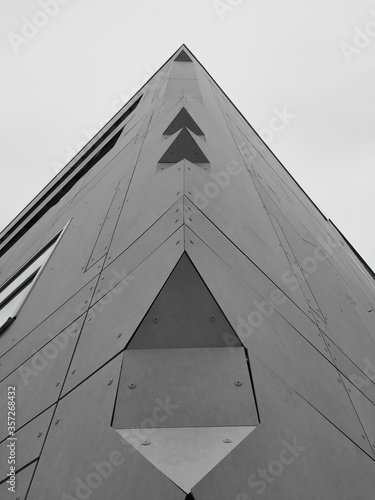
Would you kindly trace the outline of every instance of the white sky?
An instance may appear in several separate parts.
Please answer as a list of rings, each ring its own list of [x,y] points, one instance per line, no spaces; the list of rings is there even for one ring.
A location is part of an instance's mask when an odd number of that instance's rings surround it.
[[[110,119],[119,100],[127,100],[156,69],[183,43],[192,51],[258,132],[269,125],[276,111],[286,109],[295,118],[267,144],[310,196],[333,221],[374,270],[375,264],[374,211],[375,147],[375,1],[354,0],[222,0],[221,5],[228,5],[221,18],[213,0],[59,0],[66,5],[56,4],[56,0],[0,0],[1,113],[0,118],[0,230],[8,224],[57,172],[56,165],[66,165],[68,150],[77,151],[77,145],[85,139],[85,130],[99,129],[99,123]],[[33,15],[36,23],[47,23],[35,30],[34,37],[21,39],[26,19],[33,23]],[[55,16],[40,16],[41,5],[49,3],[55,6]],[[353,51],[345,56],[342,47],[343,42],[352,45]],[[356,27],[369,33],[365,38],[356,36]]]

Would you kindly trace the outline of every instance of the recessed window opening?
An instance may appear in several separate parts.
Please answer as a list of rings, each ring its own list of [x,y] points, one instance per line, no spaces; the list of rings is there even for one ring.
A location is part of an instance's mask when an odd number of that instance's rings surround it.
[[[64,230],[62,230],[55,236],[39,251],[30,259],[0,287],[0,335],[15,319],[20,309],[47,262]]]
[[[0,240],[0,244],[6,241],[10,236],[34,211],[35,213],[23,229],[13,236],[9,240],[3,247],[0,252],[0,256],[4,253],[28,230],[54,205],[91,169],[99,159],[103,157],[115,144],[120,134],[117,134],[104,145],[101,150],[97,152],[95,162],[91,158],[84,166],[83,164],[99,145],[101,145],[111,134],[137,107],[143,96],[142,94],[125,112],[122,116],[118,118],[94,144],[60,177],[57,183],[52,183],[51,189],[46,189],[44,193],[37,202],[18,219],[18,223],[2,234]],[[54,196],[45,204],[45,200],[52,195]],[[74,171],[77,171],[73,177],[68,180]],[[116,136],[116,139],[112,145],[112,142]],[[98,153],[103,154],[98,156]],[[108,150],[105,149],[110,146]]]

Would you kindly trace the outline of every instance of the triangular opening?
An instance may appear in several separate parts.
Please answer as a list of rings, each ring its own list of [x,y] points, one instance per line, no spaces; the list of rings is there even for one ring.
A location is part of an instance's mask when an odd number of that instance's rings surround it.
[[[184,50],[181,50],[181,51],[177,56],[175,59],[175,61],[186,62],[192,62],[191,58],[190,58]]]
[[[243,347],[235,332],[189,258],[185,252],[175,267],[159,294],[154,301],[128,345],[127,349],[157,349],[180,348],[225,347]]]
[[[184,159],[188,160],[192,163],[200,165],[203,168],[207,170],[209,167],[209,161],[188,130],[184,127],[164,154],[160,159],[158,165],[158,171],[166,168]]]
[[[172,135],[182,128],[186,127],[194,133],[199,136],[204,136],[203,132],[185,108],[182,108],[167,128],[164,132],[163,136],[168,136]]]

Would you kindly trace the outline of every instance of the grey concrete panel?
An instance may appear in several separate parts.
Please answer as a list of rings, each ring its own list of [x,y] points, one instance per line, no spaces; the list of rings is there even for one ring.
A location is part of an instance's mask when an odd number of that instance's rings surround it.
[[[355,365],[351,359],[341,351],[333,341],[323,333],[324,338],[333,360],[340,372],[349,380],[369,399],[375,404],[375,367],[371,364],[368,359],[364,361],[361,369]],[[372,365],[373,369],[369,370]],[[367,371],[368,375],[364,372]]]
[[[203,102],[196,75],[194,64],[188,64],[178,61],[173,63],[168,83],[164,97],[164,102],[169,99],[182,90],[194,98],[203,106]]]
[[[117,429],[135,429],[145,427],[169,428],[184,427],[252,426],[258,424],[258,419],[245,351],[242,347],[225,348],[219,347],[207,348],[161,349],[139,349],[125,350],[112,426]],[[170,400],[174,409],[169,419],[159,418],[156,423],[148,418],[159,400]]]
[[[352,291],[346,283],[342,279],[341,284],[346,292],[346,297],[354,308],[360,320],[363,324],[367,331],[370,337],[375,341],[375,297],[371,304],[362,294],[360,296]],[[374,290],[375,293],[375,287]]]
[[[314,317],[309,317],[298,308],[292,300],[296,298],[296,294],[299,294],[299,302],[303,301],[302,293],[299,288],[292,290],[286,294],[278,287],[263,273],[210,222],[189,200],[185,199],[184,204],[185,224],[202,240],[227,264],[258,294],[257,302],[270,301],[274,309],[295,329],[302,335],[324,355],[327,353],[326,345],[318,328],[314,322]],[[278,297],[278,301],[272,301],[272,297]],[[253,304],[252,309],[257,310],[257,306]]]
[[[315,296],[319,297],[320,307],[327,319],[327,326],[323,321],[320,327],[356,365],[363,366],[364,360],[367,358],[374,362],[375,358],[375,342],[365,326],[357,314],[352,302],[351,301],[341,283],[340,278],[328,260],[320,262],[315,272],[310,273],[307,279]]]
[[[324,320],[323,314],[313,294],[312,293],[306,280],[306,273],[301,269],[289,244],[286,238],[282,228],[277,220],[270,213],[269,215],[271,221],[277,235],[286,255],[292,269],[295,279],[302,291],[307,302],[309,307]],[[294,238],[294,241],[298,240],[299,236]],[[313,249],[311,249],[312,254]]]
[[[186,249],[194,264],[225,314],[249,352],[251,367],[253,354],[258,356],[281,378],[367,453],[372,453],[367,441],[363,440],[361,425],[339,377],[337,369],[286,322],[267,307],[262,314],[259,308],[253,309],[252,306],[257,296],[228,266],[223,264],[214,253],[186,228]]]
[[[290,291],[290,284],[284,278],[288,273],[292,273],[291,267],[280,245],[272,225],[254,187],[249,181],[249,174],[242,169],[238,175],[231,175],[227,172],[223,172],[221,181],[224,187],[219,186],[211,176],[192,164],[185,172],[185,195],[237,246],[262,270],[266,273],[273,282],[287,293]],[[215,165],[212,161],[211,163],[213,170]]]
[[[372,447],[374,459],[375,459],[375,405],[361,393],[357,387],[344,378],[343,377],[343,382],[345,385],[356,412],[357,413],[363,427],[364,432],[363,439],[366,437]]]
[[[26,495],[37,463],[33,463],[24,469],[16,475],[16,493],[8,489],[10,485],[6,482],[0,483],[0,496],[2,500],[15,500],[15,498],[19,497],[19,500],[26,500]]]
[[[74,350],[79,334],[72,331],[70,335],[63,339],[63,343],[57,343],[56,339],[50,342],[37,352],[15,371],[1,382],[0,387],[0,397],[2,401],[6,401],[8,386],[16,386],[17,416],[17,428],[22,426],[54,403],[58,399]],[[0,440],[7,434],[6,428],[7,422],[7,406],[4,404],[0,406]]]
[[[89,258],[88,267],[89,268],[101,259],[108,251],[113,234],[124,204],[131,177],[131,171],[129,171],[125,178],[121,181],[117,187],[109,208],[107,212],[104,216],[104,219],[92,252]]]
[[[163,137],[163,133],[178,113],[184,106],[184,98],[183,93],[178,93],[171,99],[164,103],[160,100],[155,103],[153,114],[148,128],[148,136],[156,128],[158,131],[158,138],[160,141]]]
[[[119,219],[109,251],[109,257],[113,260],[137,239],[171,207],[182,196],[183,176],[183,163],[181,162],[173,166],[166,172],[161,172],[159,175],[155,176],[156,165],[148,164],[149,169],[142,168],[139,164],[140,171],[138,176],[138,169],[137,167],[127,195],[124,208]],[[147,163],[147,159],[143,158],[143,163]]]
[[[16,463],[17,471],[34,460],[39,457],[44,442],[46,437],[47,433],[55,407],[54,405],[16,432],[14,437],[17,437],[15,450],[16,456]],[[0,480],[5,479],[9,470],[8,460],[9,452],[8,444],[9,442],[6,438],[0,445]]]
[[[103,500],[103,498],[130,498],[136,500],[150,498],[164,500],[184,500],[186,495],[128,444],[120,436],[110,425],[116,394],[117,382],[120,372],[122,358],[120,354],[72,392],[60,401],[37,468],[29,494],[29,500],[48,500],[62,498],[64,494],[78,499],[80,495],[89,496],[90,500]]]
[[[368,500],[372,498],[375,487],[375,462],[278,377],[274,372],[255,356],[252,360],[252,369],[260,412],[261,424],[192,490],[196,500],[248,500],[258,498],[269,500],[337,500]]]
[[[64,337],[64,329],[69,334],[77,328],[80,329],[83,319],[82,317],[78,318],[77,316],[84,313],[88,309],[90,300],[92,296],[96,280],[87,285],[33,330],[29,332],[22,338],[18,338],[23,332],[20,330],[13,331],[9,329],[9,333],[14,335],[7,336],[8,331],[4,332],[4,346],[1,345],[6,352],[0,357],[0,380],[2,380],[34,353],[54,337]],[[77,326],[73,323],[76,322]]]
[[[138,238],[115,259],[109,259],[101,274],[100,283],[100,289],[111,290],[126,274],[136,267],[171,236],[176,230],[182,226],[183,220],[183,198],[181,197],[178,201]],[[97,301],[104,294],[100,291]]]
[[[108,293],[89,310],[88,317],[79,340],[73,359],[71,368],[64,387],[63,394],[67,393],[124,348],[133,334],[178,261],[183,251],[183,232],[182,227],[135,269],[131,269],[131,274],[125,277],[123,281]]]

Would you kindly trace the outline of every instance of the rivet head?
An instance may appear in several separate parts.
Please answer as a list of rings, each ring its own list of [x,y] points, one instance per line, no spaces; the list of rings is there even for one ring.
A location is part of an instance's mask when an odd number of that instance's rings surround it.
[[[242,386],[242,382],[238,380],[234,382],[235,386],[239,387]]]
[[[155,324],[156,323],[159,321],[159,317],[158,316],[154,316],[153,320]]]
[[[39,431],[37,436],[38,438],[42,436],[43,432],[41,431]]]
[[[144,446],[150,445],[152,443],[150,442],[151,441],[145,440],[140,443]]]
[[[110,380],[109,378],[108,385],[111,385],[113,381],[112,377]]]
[[[227,438],[222,441],[225,443],[232,443],[232,440]]]
[[[135,383],[131,383],[127,386],[131,389],[132,389],[136,388],[136,384]]]
[[[211,314],[210,319],[212,322],[215,321],[216,318],[213,314],[212,316]]]

